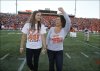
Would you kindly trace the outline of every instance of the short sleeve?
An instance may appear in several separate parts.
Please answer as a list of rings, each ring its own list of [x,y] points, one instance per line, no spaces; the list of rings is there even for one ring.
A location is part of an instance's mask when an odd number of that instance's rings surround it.
[[[29,24],[30,23],[27,23],[23,26],[22,31],[23,33],[28,34]]]
[[[45,34],[46,32],[46,28],[42,23],[41,28],[40,34],[41,32],[41,34]]]

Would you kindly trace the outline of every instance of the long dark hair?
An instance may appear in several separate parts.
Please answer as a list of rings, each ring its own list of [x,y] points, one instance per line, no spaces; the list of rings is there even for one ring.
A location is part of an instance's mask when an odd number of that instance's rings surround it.
[[[35,17],[37,13],[41,13],[38,11],[34,11],[30,17],[29,21],[30,25],[30,29],[35,30],[35,21],[36,23]],[[37,30],[38,28],[38,33],[41,28],[41,21],[38,21],[38,22],[37,26],[38,24]]]
[[[62,28],[64,28],[66,24],[66,21],[63,15],[58,15],[58,17],[60,17],[62,25]]]

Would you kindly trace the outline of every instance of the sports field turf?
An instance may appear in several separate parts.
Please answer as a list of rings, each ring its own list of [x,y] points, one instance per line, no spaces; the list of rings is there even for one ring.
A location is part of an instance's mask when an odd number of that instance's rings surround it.
[[[100,71],[100,32],[99,34],[95,34],[91,33],[90,36],[90,40],[89,42],[85,42],[84,39],[83,34],[82,32],[78,32],[77,38],[73,38],[69,37],[69,34],[67,37],[64,42],[64,58],[63,67],[63,71]],[[21,33],[20,31],[11,31],[4,30],[0,31],[0,71],[29,71],[29,70],[26,64],[25,57],[25,53],[22,54],[24,55],[20,55],[19,50],[20,47]],[[43,55],[42,53],[40,56],[39,67],[39,71],[48,71],[48,59],[47,54]]]

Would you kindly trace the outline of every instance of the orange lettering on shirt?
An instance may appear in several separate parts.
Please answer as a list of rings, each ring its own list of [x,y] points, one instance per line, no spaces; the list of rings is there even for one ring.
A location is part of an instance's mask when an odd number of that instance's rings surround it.
[[[59,43],[63,41],[61,37],[58,36],[60,35],[54,35],[52,39],[53,43]]]
[[[39,35],[40,34],[36,33],[34,35],[32,31],[30,31],[28,36],[28,40],[31,42],[34,42],[32,41],[37,42],[39,39]]]

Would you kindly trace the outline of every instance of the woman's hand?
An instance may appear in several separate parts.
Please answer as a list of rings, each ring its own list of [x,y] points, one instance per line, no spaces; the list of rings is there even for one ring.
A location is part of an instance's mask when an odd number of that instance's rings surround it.
[[[64,13],[64,9],[61,7],[59,7],[58,10],[63,13]]]
[[[48,51],[47,50],[46,48],[42,48],[42,49],[41,53],[44,54]]]
[[[24,48],[20,48],[20,53],[22,54],[24,50]]]

